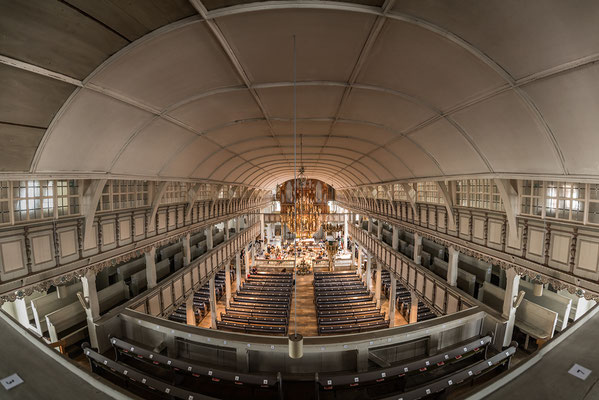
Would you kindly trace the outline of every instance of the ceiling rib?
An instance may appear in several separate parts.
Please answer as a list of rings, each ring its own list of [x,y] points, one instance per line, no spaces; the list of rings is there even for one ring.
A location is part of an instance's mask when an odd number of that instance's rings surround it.
[[[511,87],[502,89],[504,91],[528,84],[539,79],[545,79],[554,75],[565,73],[572,69],[579,68],[596,63],[599,58],[598,54],[593,55],[569,62],[560,66],[528,76],[517,81],[510,77],[512,83]],[[18,65],[12,64],[4,56],[0,56],[4,58],[5,64],[18,68],[25,69],[38,74],[64,81],[65,78],[73,80],[75,82],[69,82],[81,88],[82,82],[66,76],[57,77],[55,72],[42,69],[44,71],[35,71],[37,67],[31,68],[27,63],[22,63]],[[564,174],[568,172],[565,168],[565,163],[557,142],[553,133],[536,106],[529,97],[523,101],[529,104],[529,109],[544,126],[544,129],[550,131],[550,138],[557,149],[564,168]],[[372,8],[360,7],[350,7],[334,6],[335,9],[373,14],[381,16],[381,12],[374,12]],[[320,6],[303,5],[295,4],[298,2],[284,2],[277,8],[303,7],[304,8],[325,8]],[[214,18],[220,15],[216,14],[209,13],[208,18]],[[487,57],[477,49],[472,48],[477,51],[479,56]],[[276,9],[265,4],[266,9]],[[453,33],[447,32],[451,36],[455,36]],[[489,59],[493,64],[497,65],[493,60]],[[470,143],[475,147],[474,143],[470,139]],[[468,43],[463,41],[465,45],[470,46]],[[432,25],[425,21],[421,21],[427,24]],[[385,2],[387,7],[389,2]],[[236,12],[246,12],[237,10]],[[390,17],[398,19],[392,16]]]
[[[272,160],[265,160],[264,163],[259,164],[265,167],[265,168],[269,168],[269,172],[273,168],[277,167],[284,165],[281,160],[274,159]],[[340,164],[344,165],[342,162],[333,160],[327,160],[327,162],[323,162],[322,160],[317,164],[310,164],[313,168],[321,166],[331,166],[336,167]],[[358,178],[358,177],[355,173],[348,171],[342,171],[340,174],[344,176],[351,176],[359,180],[368,180],[364,174],[360,173],[358,169],[352,168],[361,175],[363,179]],[[241,166],[234,168],[237,169],[241,168]]]
[[[366,60],[369,55],[374,44],[379,35],[386,20],[384,16],[393,5],[396,0],[386,0],[382,9],[383,15],[377,16],[365,42],[347,82],[348,86],[345,88],[339,104],[333,121],[329,129],[329,137],[331,136],[336,124],[340,117],[343,111],[343,109],[352,91],[352,86],[356,81]],[[328,143],[329,138],[327,138],[321,150],[321,153]],[[401,159],[400,161],[405,167],[406,165]]]
[[[208,18],[207,16],[208,12],[201,0],[190,0],[192,5],[205,20],[209,28],[219,43],[237,72],[246,86],[264,116],[274,140],[278,142],[275,132],[270,120],[267,112],[256,90],[252,88],[252,83],[247,73],[229,43],[227,39],[214,20]]]

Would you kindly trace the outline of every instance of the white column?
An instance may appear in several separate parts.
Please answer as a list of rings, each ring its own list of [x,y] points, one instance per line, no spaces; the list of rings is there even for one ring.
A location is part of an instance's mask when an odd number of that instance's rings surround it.
[[[368,290],[370,291],[371,289],[371,284],[372,276],[371,278],[372,262],[372,255],[369,253],[367,253],[367,258],[366,277],[366,285]]]
[[[377,308],[380,307],[381,303],[381,297],[382,275],[382,269],[381,262],[377,262],[376,278],[375,289],[375,299]]]
[[[226,220],[224,223],[224,234],[225,240],[228,240],[230,236],[229,229],[229,224],[230,220]]]
[[[344,233],[343,242],[344,250],[347,250],[348,248],[348,215],[346,214],[344,214]],[[353,256],[352,259],[353,261]]]
[[[209,296],[210,302],[211,324],[211,328],[213,329],[217,329],[217,323],[216,325],[217,317],[216,303],[215,280],[215,275],[214,275],[210,278],[209,283]]]
[[[206,229],[206,239],[207,251],[211,250],[213,247],[213,228],[214,227],[210,226]]]
[[[460,251],[451,246],[448,248],[449,252],[448,269],[447,278],[447,282],[452,286],[457,286],[458,270],[458,264]]]
[[[190,239],[190,235],[189,233],[182,237],[182,244],[184,259],[184,265],[186,266],[190,264],[191,260],[191,252]]]
[[[147,288],[149,289],[155,287],[157,284],[156,259],[155,254],[156,256],[156,248],[152,247],[149,251],[144,252],[145,258],[146,270]]]
[[[395,275],[392,271],[390,274],[390,284],[389,307],[389,313],[390,327],[394,327],[395,325],[395,321],[396,299],[396,279]]]
[[[192,292],[186,300],[186,323],[189,325],[196,326],[196,322],[193,303],[194,301],[194,296]]]
[[[240,218],[242,217],[238,216],[239,217],[235,218],[235,230],[236,234],[240,232],[241,228],[241,223]]]
[[[15,312],[19,323],[25,327],[29,327],[30,325],[29,319],[27,311],[27,306],[25,298],[17,298],[14,302]]]
[[[86,301],[86,316],[90,340],[91,346],[93,348],[98,348],[98,341],[94,321],[100,318],[100,312],[98,296],[96,286],[96,275],[93,271],[89,271],[81,278],[83,290],[83,296]]]
[[[239,251],[235,256],[235,260],[236,278],[236,290],[238,291],[240,290],[241,280],[241,264],[240,260],[241,258],[241,254]]]
[[[89,308],[91,313],[91,316],[94,320],[99,318],[100,314],[99,303],[97,291],[96,286],[96,275],[93,271],[89,271],[81,278],[83,290],[83,294],[88,303]]]
[[[254,242],[252,243],[251,258],[251,265],[253,266],[255,265],[256,249],[256,242]]]
[[[230,261],[225,263],[225,281],[226,301],[226,307],[229,308],[230,306],[231,292]]]
[[[357,273],[361,280],[362,278],[362,251],[361,246],[358,250],[357,267]]]
[[[421,264],[421,256],[422,242],[422,238],[418,233],[414,233],[414,246],[413,250],[414,254],[413,253],[414,262],[419,265]]]
[[[413,293],[411,293],[411,307],[409,317],[409,323],[413,323],[417,322],[418,301],[418,300],[417,296]]]
[[[392,234],[392,246],[393,250],[398,251],[399,249],[399,229],[394,224]]]
[[[264,233],[265,227],[265,220],[264,213],[261,213],[260,216],[260,238],[263,243],[265,239]]]
[[[502,316],[507,319],[507,321],[503,343],[504,347],[509,345],[512,340],[516,313],[516,308],[512,305],[518,294],[519,289],[520,275],[517,274],[515,268],[511,268],[506,271],[506,286]]]
[[[247,277],[249,275],[250,271],[250,256],[249,243],[247,243],[245,249],[244,253],[245,271],[245,277]]]
[[[372,233],[373,228],[372,217],[368,217],[368,222],[367,229],[368,233]]]
[[[378,220],[377,223],[377,238],[380,240],[382,240],[383,224],[381,220]]]

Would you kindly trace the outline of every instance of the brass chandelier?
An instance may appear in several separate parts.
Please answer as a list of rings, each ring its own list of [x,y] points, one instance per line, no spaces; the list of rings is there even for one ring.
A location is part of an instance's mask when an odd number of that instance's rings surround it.
[[[322,217],[320,207],[315,202],[315,194],[313,189],[305,188],[305,177],[303,180],[303,171],[300,169],[300,174],[295,183],[296,187],[294,197],[294,202],[291,206],[287,208],[285,213],[281,215],[282,221],[289,229],[299,239],[309,238],[320,229],[322,222]]]

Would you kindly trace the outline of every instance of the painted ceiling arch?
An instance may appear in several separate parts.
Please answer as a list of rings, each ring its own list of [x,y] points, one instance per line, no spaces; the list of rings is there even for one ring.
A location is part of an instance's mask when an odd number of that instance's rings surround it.
[[[298,46],[298,135],[307,176],[333,184],[335,188],[397,181],[476,176],[542,176],[566,179],[599,179],[599,165],[594,150],[599,144],[599,113],[599,37],[596,33],[599,5],[594,1],[577,8],[556,0],[548,7],[509,1],[463,1],[450,7],[443,0],[419,0],[375,2],[239,2],[223,8],[215,1],[134,1],[120,9],[103,2],[52,1],[4,2],[6,11],[0,15],[0,28],[5,34],[0,43],[0,81],[5,89],[0,98],[0,174],[68,174],[199,180],[246,184],[271,188],[293,176],[292,35],[296,34]]]

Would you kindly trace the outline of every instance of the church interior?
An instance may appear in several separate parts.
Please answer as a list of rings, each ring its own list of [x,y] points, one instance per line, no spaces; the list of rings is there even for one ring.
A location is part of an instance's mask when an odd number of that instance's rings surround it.
[[[0,0],[0,399],[313,400],[599,399],[599,161],[599,1],[427,0]]]

